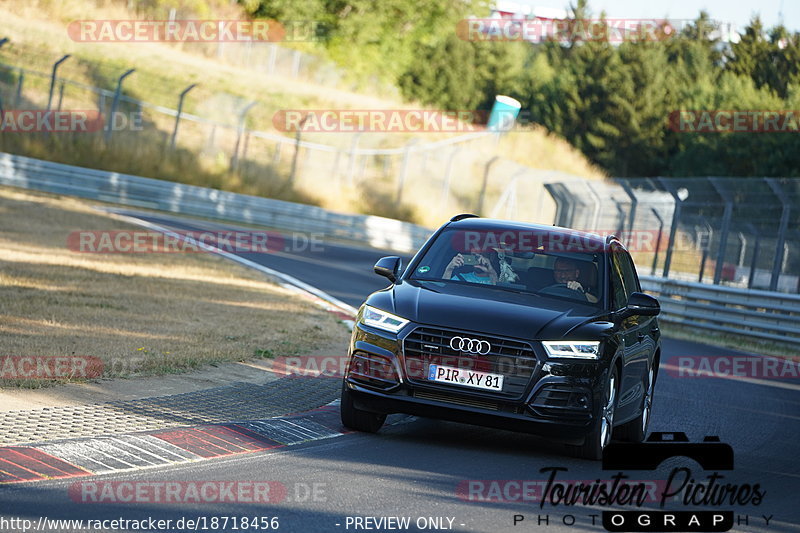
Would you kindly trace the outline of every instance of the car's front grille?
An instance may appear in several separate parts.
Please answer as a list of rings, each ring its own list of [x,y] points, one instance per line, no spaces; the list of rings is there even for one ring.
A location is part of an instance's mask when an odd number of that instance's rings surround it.
[[[506,399],[522,397],[538,365],[538,361],[530,344],[520,341],[498,337],[429,327],[419,327],[410,333],[403,341],[403,349],[406,373],[410,382],[419,384],[436,385],[457,389],[466,393],[495,395]],[[432,364],[502,375],[503,379],[502,391],[490,391],[453,384],[453,385],[432,382],[427,379],[428,368]],[[486,341],[489,345],[489,350],[484,354],[467,353],[451,348],[451,341],[453,337],[469,338],[478,341]],[[485,343],[480,351],[485,351]]]
[[[472,398],[467,398],[459,396],[429,391],[415,390],[414,393],[414,397],[416,398],[441,402],[471,407],[497,411],[499,407],[497,403],[489,401]]]

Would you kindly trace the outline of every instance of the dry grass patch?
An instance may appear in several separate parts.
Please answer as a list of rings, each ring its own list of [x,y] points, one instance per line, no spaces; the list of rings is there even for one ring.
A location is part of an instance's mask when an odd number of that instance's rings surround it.
[[[0,356],[94,356],[104,360],[104,376],[170,373],[221,361],[238,361],[258,356],[303,354],[345,341],[349,333],[334,317],[267,280],[260,274],[210,254],[93,254],[69,251],[66,238],[72,231],[131,229],[127,225],[94,210],[86,203],[77,200],[37,195],[0,187]],[[25,385],[36,386],[43,382],[34,381]]]

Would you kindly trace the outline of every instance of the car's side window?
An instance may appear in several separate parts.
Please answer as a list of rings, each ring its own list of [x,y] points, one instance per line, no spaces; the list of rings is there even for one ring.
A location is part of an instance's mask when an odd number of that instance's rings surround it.
[[[630,256],[626,251],[619,250],[622,267],[623,279],[625,285],[626,299],[634,292],[641,291],[634,264]]]
[[[620,309],[626,305],[631,294],[641,290],[636,272],[631,257],[625,250],[618,246],[612,245],[611,254],[612,252],[612,290],[614,309]]]
[[[611,285],[612,307],[615,311],[625,306],[627,302],[627,298],[624,281],[624,277],[620,251],[616,248],[612,246],[611,255],[611,270],[610,277]]]

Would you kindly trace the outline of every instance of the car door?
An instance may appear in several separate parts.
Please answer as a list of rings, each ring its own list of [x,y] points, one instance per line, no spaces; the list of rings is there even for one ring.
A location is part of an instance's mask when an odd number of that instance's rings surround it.
[[[622,321],[620,325],[623,345],[623,368],[617,415],[619,420],[624,420],[635,415],[640,404],[643,391],[642,381],[647,369],[648,357],[647,344],[643,342],[646,337],[646,329],[649,323],[648,317],[630,316]],[[612,262],[612,293],[615,311],[619,311],[625,307],[631,294],[640,290],[635,268],[628,252],[620,245],[613,243],[611,248]],[[614,287],[615,280],[620,286]]]
[[[656,316],[637,316],[637,321],[638,325],[637,336],[641,353],[641,360],[637,359],[637,364],[641,364],[640,372],[643,380],[652,362],[656,351],[659,331],[658,324]],[[627,296],[634,292],[642,292],[642,290],[636,269],[632,259],[626,250],[625,254],[625,260],[628,264],[628,268],[622,271],[628,273],[624,276]]]

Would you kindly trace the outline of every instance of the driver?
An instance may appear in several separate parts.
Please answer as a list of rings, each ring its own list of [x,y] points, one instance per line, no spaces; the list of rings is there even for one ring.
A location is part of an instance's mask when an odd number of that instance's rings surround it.
[[[461,274],[452,274],[456,268],[466,265],[463,254],[459,253],[450,261],[444,271],[443,278],[447,279],[494,285],[497,284],[500,268],[499,258],[496,251],[485,253],[472,253],[471,255],[475,257],[474,270],[470,272]]]
[[[598,298],[586,291],[578,280],[580,274],[580,270],[577,262],[566,258],[557,258],[554,264],[554,277],[556,284],[564,284],[569,289],[579,292],[584,295],[589,302],[596,303]]]

